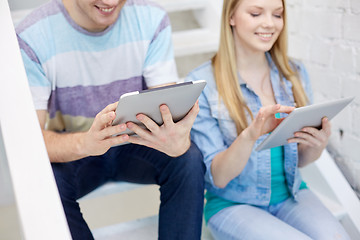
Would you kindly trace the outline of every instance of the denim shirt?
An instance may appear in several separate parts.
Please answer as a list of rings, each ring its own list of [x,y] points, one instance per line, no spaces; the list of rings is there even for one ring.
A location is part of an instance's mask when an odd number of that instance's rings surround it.
[[[199,98],[200,111],[191,130],[191,137],[203,153],[204,159],[207,169],[205,177],[206,182],[205,185],[207,190],[225,199],[236,202],[256,205],[261,206],[266,206],[270,203],[271,187],[271,162],[270,149],[263,150],[258,152],[254,150],[265,138],[268,134],[261,136],[255,143],[249,159],[245,167],[241,173],[229,182],[225,188],[219,188],[214,185],[213,178],[210,169],[213,158],[219,153],[227,149],[237,137],[236,127],[224,103],[219,101],[219,96],[214,78],[212,66],[210,60],[191,72],[187,77],[185,81],[190,81],[204,79],[208,83]],[[284,146],[284,163],[285,175],[290,193],[295,198],[302,180],[298,167],[298,154],[297,143],[292,143]],[[280,81],[279,73],[277,68],[271,59],[270,54],[265,53],[271,70],[270,76],[276,102],[282,105],[295,106],[292,91],[292,84],[284,78]],[[239,82],[243,96],[253,115],[256,116],[259,110],[262,106],[260,99],[248,85],[239,77]],[[301,63],[294,62],[294,66],[298,72],[305,90],[311,103],[312,101],[312,92],[307,72]],[[247,115],[248,122],[251,122],[251,117]]]

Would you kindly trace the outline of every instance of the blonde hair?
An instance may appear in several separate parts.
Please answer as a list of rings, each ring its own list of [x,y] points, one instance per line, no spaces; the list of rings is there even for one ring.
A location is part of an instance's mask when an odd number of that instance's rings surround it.
[[[253,120],[253,116],[245,101],[241,91],[238,79],[235,51],[235,47],[232,29],[229,22],[231,17],[236,9],[241,0],[224,0],[221,21],[221,27],[219,48],[218,51],[212,59],[212,63],[215,79],[219,94],[220,101],[222,99],[229,112],[231,117],[235,123],[238,135],[248,126],[245,110],[246,110]],[[307,105],[307,98],[298,75],[290,65],[290,61],[287,55],[287,30],[285,4],[285,0],[282,1],[284,8],[283,14],[284,24],[283,29],[278,38],[269,52],[273,60],[279,71],[280,79],[284,77],[293,84],[292,90],[297,108],[298,107]]]

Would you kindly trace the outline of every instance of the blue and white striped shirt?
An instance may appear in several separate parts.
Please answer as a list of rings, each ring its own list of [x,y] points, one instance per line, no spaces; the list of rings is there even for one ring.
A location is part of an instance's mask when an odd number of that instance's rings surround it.
[[[46,127],[50,130],[71,132],[88,130],[96,114],[108,104],[118,101],[120,95],[127,92],[141,90],[145,88],[178,81],[172,46],[170,21],[165,11],[157,5],[146,0],[128,0],[121,11],[118,20],[102,32],[94,33],[83,29],[73,21],[67,12],[61,0],[53,0],[37,9],[24,19],[16,28],[17,35],[36,110],[49,110],[49,120]]]

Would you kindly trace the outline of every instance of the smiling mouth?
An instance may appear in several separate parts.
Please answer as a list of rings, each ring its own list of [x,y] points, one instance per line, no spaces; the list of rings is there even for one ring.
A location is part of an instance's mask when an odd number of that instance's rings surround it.
[[[271,38],[273,34],[274,33],[256,33],[256,35],[260,36],[262,38]]]
[[[106,13],[107,13],[107,14],[112,12],[115,8],[115,7],[108,8],[104,8],[96,6],[101,12]]]

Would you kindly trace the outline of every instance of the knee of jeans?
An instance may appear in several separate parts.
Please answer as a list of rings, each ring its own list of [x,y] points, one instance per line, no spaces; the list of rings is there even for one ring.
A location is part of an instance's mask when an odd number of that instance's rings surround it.
[[[325,226],[320,229],[316,229],[318,230],[313,232],[312,233],[308,235],[311,236],[311,239],[322,239],[345,240],[351,240],[350,236],[348,234],[341,224],[337,222],[336,222],[335,226]]]
[[[201,176],[203,179],[206,169],[203,159],[203,156],[196,144],[192,143],[191,146],[187,152],[183,155],[177,159],[177,167],[180,172],[187,177],[193,178],[194,177]]]

